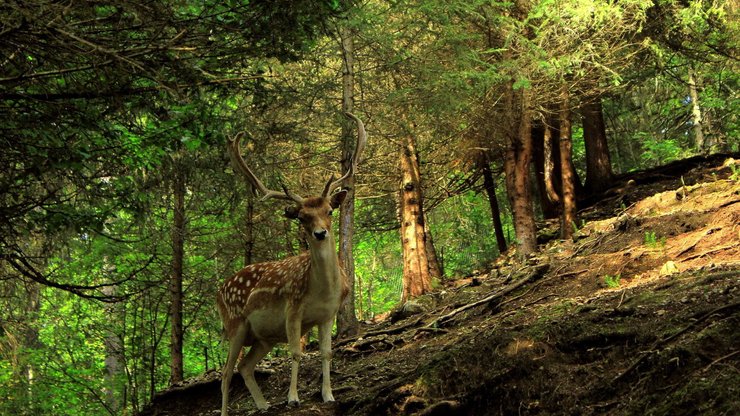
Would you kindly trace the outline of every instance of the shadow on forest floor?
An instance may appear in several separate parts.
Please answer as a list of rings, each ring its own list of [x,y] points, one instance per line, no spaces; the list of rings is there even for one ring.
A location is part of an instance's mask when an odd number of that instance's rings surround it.
[[[263,415],[659,415],[740,414],[739,329],[740,319],[740,178],[718,158],[695,159],[619,178],[624,183],[631,178],[636,183],[612,189],[579,214],[586,221],[575,242],[547,241],[538,256],[522,264],[511,255],[501,258],[484,274],[446,283],[445,287],[414,301],[422,312],[406,316],[398,311],[385,321],[362,327],[362,337],[335,341],[333,386],[337,403],[320,403],[320,364],[315,345],[309,345],[299,378],[300,408],[288,408],[285,404],[290,370],[285,357],[265,362],[274,372],[263,372],[258,380],[273,407]],[[211,372],[196,380],[160,393],[142,415],[215,415],[220,407],[220,374]],[[237,373],[232,384],[231,415],[257,413]],[[550,223],[542,235],[553,234],[556,225]]]

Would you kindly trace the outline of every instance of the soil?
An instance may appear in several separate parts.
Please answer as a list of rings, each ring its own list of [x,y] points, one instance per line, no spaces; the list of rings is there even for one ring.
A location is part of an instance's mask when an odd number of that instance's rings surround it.
[[[364,325],[360,337],[335,341],[332,380],[336,403],[320,402],[320,361],[314,344],[308,344],[299,377],[300,407],[286,406],[290,370],[289,360],[283,356],[264,361],[257,378],[272,408],[258,413],[237,372],[232,382],[230,415],[740,415],[740,289],[740,163],[730,167],[726,157],[696,158],[659,169],[621,176],[618,186],[593,199],[579,217],[586,220],[572,243],[552,239],[558,225],[545,224],[540,255],[520,262],[514,252],[500,258],[486,273],[451,282],[395,311],[383,322]],[[158,394],[141,415],[217,415],[220,408],[220,375],[214,371]]]

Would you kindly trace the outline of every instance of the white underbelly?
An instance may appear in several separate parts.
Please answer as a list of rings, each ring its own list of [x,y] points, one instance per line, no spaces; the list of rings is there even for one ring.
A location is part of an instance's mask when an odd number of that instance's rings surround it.
[[[285,307],[276,307],[257,310],[252,312],[248,318],[250,330],[257,339],[267,340],[273,342],[287,342],[285,318],[286,320]]]
[[[251,333],[254,338],[268,341],[272,343],[282,343],[287,342],[286,327],[286,309],[284,304],[274,307],[261,309],[253,311],[248,317],[249,327]],[[339,306],[339,300],[332,302],[318,302],[312,307],[306,307],[303,312],[301,323],[302,334],[308,332],[312,327],[324,322],[333,320],[337,313]]]
[[[336,315],[339,308],[339,300],[334,301],[315,302],[313,307],[308,307],[304,310],[302,322],[305,330],[310,329],[305,326],[311,326],[332,320],[333,320]]]

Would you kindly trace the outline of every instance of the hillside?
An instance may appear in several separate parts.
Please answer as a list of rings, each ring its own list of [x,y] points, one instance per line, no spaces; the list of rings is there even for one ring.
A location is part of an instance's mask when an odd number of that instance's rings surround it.
[[[483,274],[456,281],[395,311],[383,322],[364,326],[362,337],[335,341],[334,378],[336,404],[320,403],[319,361],[315,346],[309,344],[299,379],[302,407],[289,409],[284,403],[289,379],[289,361],[282,356],[265,363],[257,379],[273,407],[265,415],[438,415],[459,414],[482,415],[547,414],[570,415],[740,415],[740,379],[738,345],[740,322],[740,168],[721,158],[686,160],[661,169],[622,176],[623,186],[605,192],[593,206],[579,213],[585,221],[575,242],[547,241],[557,227],[553,223],[543,228],[541,254],[522,263],[513,254],[501,259]],[[214,415],[220,407],[219,374],[213,372],[159,394],[142,415]],[[256,412],[238,373],[232,383],[231,415],[245,415]]]

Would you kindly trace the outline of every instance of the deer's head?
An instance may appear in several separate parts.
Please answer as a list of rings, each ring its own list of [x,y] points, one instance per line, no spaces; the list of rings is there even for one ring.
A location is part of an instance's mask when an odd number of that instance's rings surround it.
[[[326,240],[331,234],[331,228],[332,212],[340,206],[347,194],[347,190],[343,189],[335,193],[330,197],[312,197],[303,199],[301,203],[294,206],[287,207],[285,210],[285,217],[299,220],[302,227],[309,241],[314,240],[318,242]]]
[[[320,196],[303,198],[291,192],[284,186],[282,192],[268,189],[250,169],[241,154],[240,143],[243,133],[238,134],[234,139],[229,140],[228,148],[233,164],[245,177],[255,191],[261,193],[264,199],[273,198],[292,201],[295,203],[285,209],[285,217],[299,220],[308,240],[310,246],[314,247],[324,241],[334,242],[331,238],[331,219],[333,210],[339,208],[349,191],[344,189],[334,192],[345,180],[353,175],[365,146],[366,142],[366,133],[363,122],[352,113],[344,113],[349,117],[354,120],[358,127],[358,140],[347,172],[337,180],[332,176],[327,182]]]

